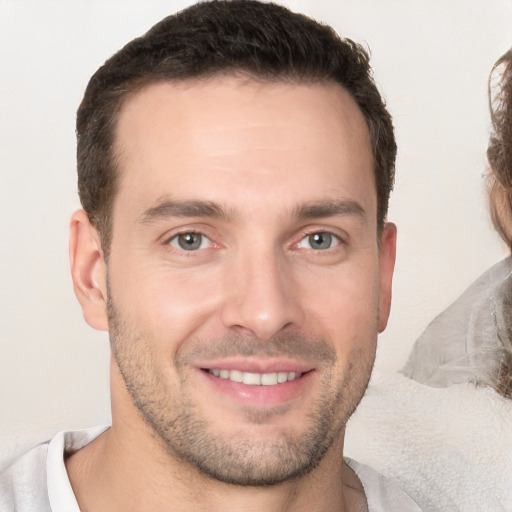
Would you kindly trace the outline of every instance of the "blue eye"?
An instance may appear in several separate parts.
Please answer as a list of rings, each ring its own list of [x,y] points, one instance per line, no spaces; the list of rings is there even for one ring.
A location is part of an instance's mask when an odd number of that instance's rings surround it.
[[[207,248],[211,246],[211,241],[205,236],[200,233],[193,233],[184,233],[177,235],[170,240],[169,243],[171,246],[187,251],[194,251]]]
[[[307,236],[300,241],[299,246],[301,248],[306,248],[316,250],[326,250],[332,248],[341,243],[341,240],[336,236],[330,233],[326,232],[316,232],[318,233],[313,233]]]

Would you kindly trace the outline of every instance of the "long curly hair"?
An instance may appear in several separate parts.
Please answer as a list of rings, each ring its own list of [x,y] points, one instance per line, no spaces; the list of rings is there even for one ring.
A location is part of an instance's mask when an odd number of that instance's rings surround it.
[[[496,62],[491,72],[489,80],[489,99],[492,125],[487,154],[489,164],[488,183],[488,189],[489,207],[492,221],[496,229],[509,248],[512,253],[512,48]],[[505,397],[512,398],[512,284],[507,287],[503,301],[503,306],[506,317],[506,326],[503,332],[498,333],[499,338],[502,345],[493,378],[495,389]],[[512,277],[507,282],[512,283]]]
[[[512,48],[496,62],[491,72],[489,82],[489,96],[492,128],[487,153],[490,170],[488,177],[489,200],[491,217],[495,228],[508,246],[512,250]]]

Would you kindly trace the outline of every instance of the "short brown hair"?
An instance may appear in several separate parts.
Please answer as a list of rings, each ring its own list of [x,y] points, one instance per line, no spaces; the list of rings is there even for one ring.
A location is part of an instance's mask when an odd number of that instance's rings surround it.
[[[143,36],[133,40],[112,57],[92,76],[77,114],[77,148],[78,182],[80,200],[92,224],[99,230],[104,252],[107,257],[112,233],[112,206],[117,187],[116,156],[113,151],[118,113],[126,96],[151,83],[168,80],[172,81],[206,77],[218,74],[242,72],[262,80],[304,82],[335,82],[345,88],[357,102],[367,122],[372,145],[378,203],[377,220],[380,231],[387,213],[389,197],[394,181],[396,146],[391,118],[373,80],[367,51],[349,39],[342,39],[329,27],[279,5],[251,0],[214,0],[196,4],[159,22]]]

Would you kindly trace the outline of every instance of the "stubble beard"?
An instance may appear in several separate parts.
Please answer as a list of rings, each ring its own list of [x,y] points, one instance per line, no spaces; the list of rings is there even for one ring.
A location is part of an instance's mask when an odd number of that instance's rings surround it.
[[[228,434],[215,433],[192,397],[183,372],[178,371],[186,363],[187,355],[176,358],[175,366],[180,376],[180,388],[171,390],[150,340],[139,335],[120,315],[109,296],[108,305],[109,329],[112,352],[128,391],[143,420],[153,429],[159,442],[172,459],[187,463],[208,477],[224,483],[241,486],[270,486],[299,478],[317,467],[336,440],[342,436],[346,422],[359,403],[368,384],[376,350],[366,351],[345,369],[344,374],[336,379],[333,371],[336,361],[336,354],[333,347],[323,341],[313,341],[297,335],[281,337],[264,345],[266,353],[280,351],[286,346],[286,355],[292,356],[295,350],[306,352],[314,350],[316,359],[321,359],[322,371],[320,387],[323,391],[304,418],[304,427],[300,433],[283,433],[270,439],[257,439],[250,430],[241,428]],[[261,354],[262,343],[231,336],[227,341],[218,341],[223,350],[233,351],[232,347],[238,345],[241,353]],[[247,410],[245,421],[257,425],[269,421],[274,412]]]

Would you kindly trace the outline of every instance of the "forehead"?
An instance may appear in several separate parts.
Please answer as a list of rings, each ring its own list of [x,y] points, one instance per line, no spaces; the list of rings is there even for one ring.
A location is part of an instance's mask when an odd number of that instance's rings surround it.
[[[273,197],[284,209],[287,201],[297,203],[355,195],[367,202],[369,210],[376,207],[373,160],[367,125],[359,108],[348,92],[336,84],[263,83],[232,76],[203,80],[151,84],[125,101],[118,120],[115,151],[117,156],[120,182],[114,210],[118,203],[128,202],[135,208],[143,210],[162,197],[212,201],[220,203],[238,201],[244,207],[263,194],[269,206]],[[279,193],[274,197],[269,188]]]

